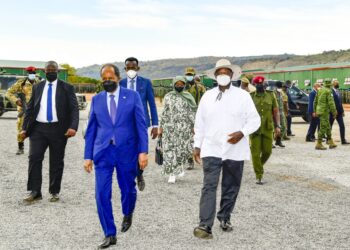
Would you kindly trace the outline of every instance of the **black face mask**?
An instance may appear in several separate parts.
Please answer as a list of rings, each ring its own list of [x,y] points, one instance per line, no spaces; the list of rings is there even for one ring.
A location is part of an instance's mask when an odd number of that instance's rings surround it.
[[[258,84],[254,87],[256,87],[256,91],[259,93],[260,93],[264,92],[265,88],[264,90],[264,85],[262,84]]]
[[[57,72],[48,72],[47,71],[46,76],[47,81],[52,82],[56,80],[58,75]]]
[[[183,91],[184,89],[184,87],[175,87],[175,90],[179,93]]]
[[[335,85],[334,87],[335,89],[339,89],[339,85]]]
[[[108,80],[103,82],[103,87],[106,92],[114,92],[117,88],[118,85],[116,81]]]

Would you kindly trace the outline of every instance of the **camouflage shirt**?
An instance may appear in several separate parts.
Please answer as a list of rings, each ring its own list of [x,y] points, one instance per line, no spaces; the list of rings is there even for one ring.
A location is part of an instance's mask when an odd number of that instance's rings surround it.
[[[330,113],[335,114],[336,112],[336,108],[333,96],[331,89],[327,87],[324,87],[317,91],[317,93],[314,102],[314,112],[318,115],[327,115]]]

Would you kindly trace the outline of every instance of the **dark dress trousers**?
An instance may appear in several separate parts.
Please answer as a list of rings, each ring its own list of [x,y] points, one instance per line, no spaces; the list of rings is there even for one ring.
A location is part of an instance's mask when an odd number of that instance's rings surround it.
[[[30,140],[29,159],[28,180],[27,191],[35,191],[41,193],[42,177],[42,162],[44,158],[45,151],[49,148],[49,192],[52,194],[59,194],[61,187],[61,182],[63,173],[65,149],[67,141],[65,134],[69,128],[73,129],[77,131],[79,120],[79,112],[77,100],[73,86],[61,80],[57,80],[56,94],[54,98],[56,103],[55,107],[56,109],[58,122],[44,123],[36,121],[38,115],[40,110],[40,106],[46,79],[38,84],[33,86],[32,96],[28,104],[22,128],[26,133]]]

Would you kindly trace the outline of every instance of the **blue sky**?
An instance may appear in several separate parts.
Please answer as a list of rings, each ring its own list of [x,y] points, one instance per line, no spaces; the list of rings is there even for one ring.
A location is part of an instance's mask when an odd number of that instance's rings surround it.
[[[270,0],[260,1],[255,0],[235,1],[217,0],[213,1],[201,0],[190,1],[126,0],[89,0],[31,1],[27,0],[17,1],[0,0],[0,59],[29,60],[56,60],[60,63],[69,63],[76,67],[114,61],[122,61],[129,56],[135,56],[142,60],[149,60],[171,58],[184,58],[204,56],[244,56],[287,53],[300,54],[312,54],[327,50],[350,49],[349,23],[350,1],[340,0],[315,0],[274,1]]]

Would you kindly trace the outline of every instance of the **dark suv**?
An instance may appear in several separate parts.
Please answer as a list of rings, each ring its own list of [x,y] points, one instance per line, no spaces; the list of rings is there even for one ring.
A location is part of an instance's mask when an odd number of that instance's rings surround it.
[[[302,117],[304,121],[309,122],[308,107],[308,94],[303,91],[299,88],[293,85],[288,89],[288,91],[293,102],[293,105],[289,105],[289,109],[292,116],[295,117]],[[270,80],[266,82],[267,86],[268,87],[266,88],[271,90],[276,89],[276,82],[278,81]]]

